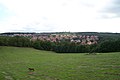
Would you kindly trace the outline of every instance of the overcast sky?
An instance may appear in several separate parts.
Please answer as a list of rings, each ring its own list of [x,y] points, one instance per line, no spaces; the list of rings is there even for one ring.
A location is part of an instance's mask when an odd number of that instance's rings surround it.
[[[83,32],[87,31],[92,32],[119,32],[120,34],[120,0],[0,0],[0,33],[5,32],[61,32],[65,31],[69,32]]]

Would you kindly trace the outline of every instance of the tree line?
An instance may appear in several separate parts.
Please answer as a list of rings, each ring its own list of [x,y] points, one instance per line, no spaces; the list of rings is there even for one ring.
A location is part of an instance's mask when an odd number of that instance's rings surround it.
[[[76,44],[76,43],[64,41],[65,42],[58,42],[42,41],[38,40],[32,41],[30,38],[21,36],[16,36],[12,37],[6,36],[0,36],[0,46],[8,46],[23,47],[32,47],[36,49],[42,50],[53,51],[59,53],[95,53],[100,52],[98,53],[111,52],[119,52],[120,50],[120,38],[118,39],[112,39],[108,40],[110,39],[104,40],[102,41],[97,44],[87,45]]]

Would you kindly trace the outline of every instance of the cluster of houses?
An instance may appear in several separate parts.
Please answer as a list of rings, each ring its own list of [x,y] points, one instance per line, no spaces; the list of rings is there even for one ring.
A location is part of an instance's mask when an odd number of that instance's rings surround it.
[[[98,36],[92,36],[94,35],[89,36],[83,35],[77,35],[73,34],[75,35],[71,34],[54,34],[48,35],[42,34],[44,35],[34,36],[30,39],[34,41],[35,40],[47,41],[54,42],[62,42],[66,41],[70,42],[77,43],[84,45],[98,44],[97,43],[99,39]]]
[[[75,43],[85,45],[97,44],[98,40],[99,40],[98,36],[92,35],[83,35],[69,34],[54,34],[56,33],[52,34],[48,33],[47,34],[45,33],[39,34],[41,33],[23,33],[25,34],[20,33],[14,34],[15,33],[11,34],[4,34],[7,36],[12,36],[10,37],[16,36],[20,36],[29,37],[32,41],[39,40],[43,41],[58,42],[62,42],[66,41]]]

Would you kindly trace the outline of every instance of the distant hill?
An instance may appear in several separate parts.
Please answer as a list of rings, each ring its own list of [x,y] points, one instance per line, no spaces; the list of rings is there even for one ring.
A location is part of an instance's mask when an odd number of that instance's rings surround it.
[[[21,34],[30,34],[35,35],[48,34],[46,35],[55,34],[70,34],[83,35],[87,35],[92,36],[90,35],[98,36],[101,40],[110,39],[116,39],[120,38],[120,33],[116,33],[104,32],[46,32],[42,33],[28,32],[9,32],[5,33],[1,33],[0,35],[8,35]]]

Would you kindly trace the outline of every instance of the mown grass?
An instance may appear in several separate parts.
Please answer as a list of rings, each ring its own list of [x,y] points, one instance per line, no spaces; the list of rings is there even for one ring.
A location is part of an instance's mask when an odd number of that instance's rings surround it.
[[[44,51],[36,50],[31,48],[27,48],[9,47],[0,47],[0,80],[120,80],[120,52],[114,53],[103,53],[95,55],[77,54],[73,53],[67,54],[60,54],[48,51]],[[35,71],[29,71],[28,69],[29,67],[35,69]]]

